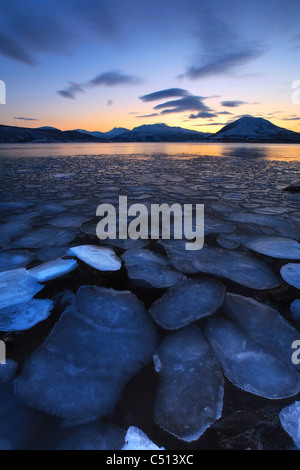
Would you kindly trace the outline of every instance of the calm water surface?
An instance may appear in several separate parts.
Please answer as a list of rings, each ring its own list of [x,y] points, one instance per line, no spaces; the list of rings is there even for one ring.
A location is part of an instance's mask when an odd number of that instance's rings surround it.
[[[300,145],[296,144],[267,144],[233,143],[95,143],[68,143],[58,144],[54,143],[46,144],[32,144],[0,144],[0,157],[34,157],[41,156],[45,157],[56,156],[71,156],[96,155],[118,155],[122,154],[127,155],[131,154],[145,156],[147,155],[160,154],[191,158],[202,156],[214,156],[248,158],[257,158],[267,160],[275,160],[300,161]]]

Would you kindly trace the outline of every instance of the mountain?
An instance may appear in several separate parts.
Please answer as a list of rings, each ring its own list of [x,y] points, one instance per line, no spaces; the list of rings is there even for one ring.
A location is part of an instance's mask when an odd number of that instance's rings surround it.
[[[277,143],[300,143],[300,134],[277,126],[264,119],[245,116],[227,125],[215,134],[205,133],[178,127],[172,127],[165,124],[142,125],[131,130],[123,128],[115,128],[110,131],[105,133],[99,132],[91,132],[80,129],[65,131],[50,127],[30,128],[0,125],[0,143],[17,142],[23,143],[28,142],[36,143],[67,142],[169,142],[254,142]]]
[[[80,129],[76,129],[77,132],[80,132],[86,134],[91,135],[98,138],[105,139],[109,140],[119,136],[125,133],[125,132],[129,132],[129,130],[125,128],[118,128],[116,127],[111,130],[105,133],[97,131],[91,132],[84,130]]]
[[[162,123],[160,124],[146,125],[142,125],[122,134],[114,139],[114,141],[119,142],[179,142],[198,141],[202,141],[212,134],[199,132],[179,127],[171,127]]]
[[[210,141],[233,142],[251,142],[292,143],[300,143],[300,134],[277,126],[273,124],[269,121],[262,118],[257,118],[249,116],[245,116],[227,125],[211,137]]]
[[[85,135],[76,131],[63,131],[53,128],[28,128],[13,126],[0,125],[0,143],[7,143],[11,142],[16,143],[25,143],[29,142],[34,143],[68,142],[102,142],[105,140],[89,135]]]

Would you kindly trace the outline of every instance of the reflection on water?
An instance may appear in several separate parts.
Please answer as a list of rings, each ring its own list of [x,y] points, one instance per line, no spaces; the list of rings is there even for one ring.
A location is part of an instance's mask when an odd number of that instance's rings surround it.
[[[41,156],[45,157],[56,156],[72,156],[99,155],[134,155],[143,157],[154,154],[161,154],[180,157],[191,158],[206,156],[217,156],[247,158],[259,158],[269,160],[295,160],[300,161],[300,144],[293,144],[225,143],[76,143],[78,144],[71,143],[55,144],[0,144],[0,157],[36,157]]]

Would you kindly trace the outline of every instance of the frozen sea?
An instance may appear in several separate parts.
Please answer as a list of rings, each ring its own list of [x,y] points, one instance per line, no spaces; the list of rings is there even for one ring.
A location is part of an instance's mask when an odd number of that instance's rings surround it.
[[[135,143],[97,144],[1,144],[0,152],[0,338],[6,345],[8,365],[0,364],[0,449],[122,449],[126,433],[133,425],[140,430],[134,444],[146,449],[149,444],[170,450],[231,449],[285,449],[295,447],[292,437],[281,427],[279,415],[282,409],[300,399],[299,367],[292,364],[292,342],[300,339],[300,326],[290,309],[291,303],[300,298],[298,283],[282,275],[292,264],[296,277],[300,266],[300,193],[286,190],[287,186],[300,186],[300,146],[279,144]],[[182,240],[108,240],[100,242],[96,235],[96,207],[107,202],[117,206],[119,196],[127,196],[129,204],[204,204],[205,224],[205,247],[198,251],[186,251]],[[240,320],[240,304],[245,306],[254,323]]]

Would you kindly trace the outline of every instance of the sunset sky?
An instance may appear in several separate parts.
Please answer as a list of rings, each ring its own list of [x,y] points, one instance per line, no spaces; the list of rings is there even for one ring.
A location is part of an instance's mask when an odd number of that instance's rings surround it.
[[[280,126],[300,132],[300,106],[292,103],[292,83],[300,78],[300,0],[216,0],[212,1],[190,0],[1,0],[0,59],[0,79],[5,81],[7,90],[6,105],[0,105],[1,123],[27,127],[53,126],[64,130],[77,128],[104,132],[116,127],[132,128],[140,125],[160,122],[206,132],[216,132],[228,122],[246,114],[265,118]]]

